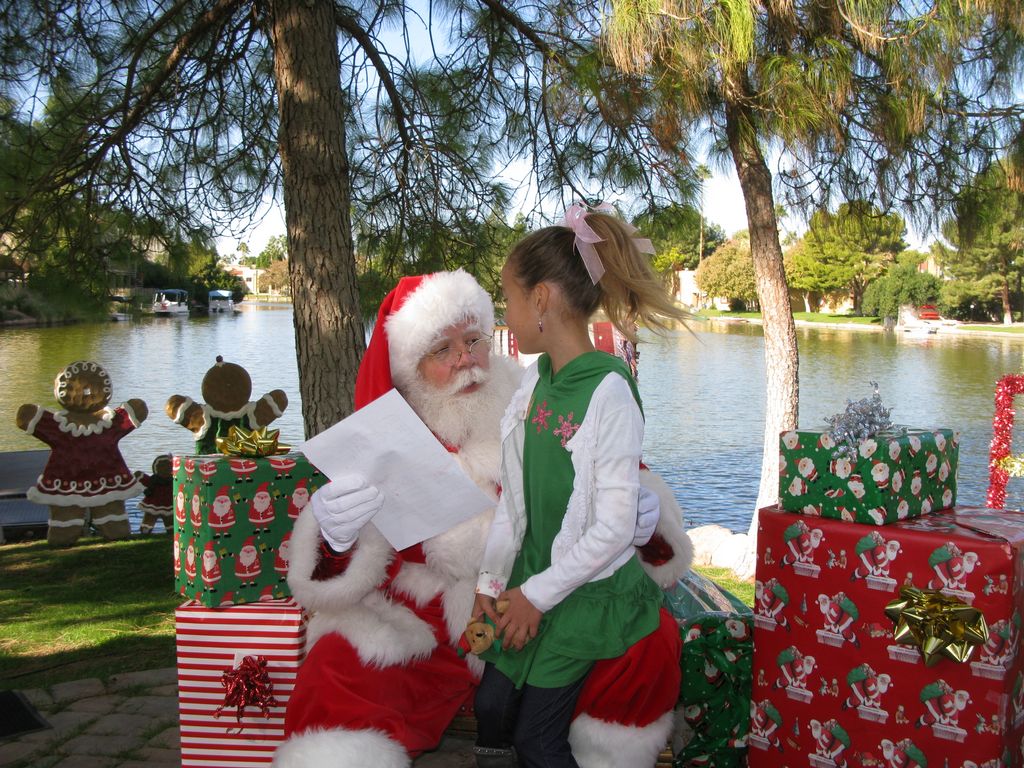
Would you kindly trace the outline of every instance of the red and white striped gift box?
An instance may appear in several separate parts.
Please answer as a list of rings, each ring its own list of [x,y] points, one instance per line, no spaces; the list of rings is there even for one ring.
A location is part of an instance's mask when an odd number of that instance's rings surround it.
[[[193,599],[176,609],[176,627],[182,767],[250,768],[270,764],[275,750],[284,738],[284,714],[304,652],[306,618],[299,604],[289,598],[211,609]],[[236,707],[225,707],[218,718],[215,713],[225,702],[224,673],[237,667],[245,656],[264,657],[277,706],[270,707],[267,718],[258,707],[247,706],[239,722]]]

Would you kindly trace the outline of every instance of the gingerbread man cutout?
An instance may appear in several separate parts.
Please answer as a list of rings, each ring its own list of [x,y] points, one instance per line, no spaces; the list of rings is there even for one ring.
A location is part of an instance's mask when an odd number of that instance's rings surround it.
[[[196,438],[195,451],[198,455],[218,453],[216,438],[226,438],[231,425],[251,430],[266,426],[282,415],[288,404],[287,396],[281,389],[273,390],[255,401],[249,401],[252,391],[251,378],[244,367],[225,361],[218,355],[215,364],[204,375],[201,389],[205,403],[198,403],[184,395],[173,395],[167,400],[165,411],[172,420],[193,432]]]
[[[63,409],[55,411],[33,404],[21,405],[16,416],[16,426],[50,446],[51,452],[43,472],[27,494],[30,500],[50,507],[47,541],[54,546],[71,546],[77,541],[85,530],[87,517],[100,535],[111,540],[127,538],[131,532],[124,501],[143,492],[138,475],[129,470],[117,443],[146,419],[149,410],[143,400],[132,399],[115,408],[108,407],[112,393],[111,380],[106,370],[95,362],[77,361],[64,368],[55,379],[54,394]]]

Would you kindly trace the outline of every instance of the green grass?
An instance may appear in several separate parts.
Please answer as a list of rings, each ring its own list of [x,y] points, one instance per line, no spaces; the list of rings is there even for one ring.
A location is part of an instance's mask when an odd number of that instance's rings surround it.
[[[115,673],[174,667],[175,659],[174,609],[183,601],[174,591],[171,537],[157,535],[116,542],[87,537],[71,548],[55,550],[42,541],[0,545],[0,689],[28,689],[88,678],[106,679]],[[753,602],[753,583],[737,581],[727,569],[703,568],[696,569],[751,606]]]
[[[866,325],[881,325],[881,318],[871,316],[854,316],[846,314],[830,313],[793,312],[794,320],[812,323],[844,323]],[[743,319],[752,319],[761,320],[761,312],[737,312],[709,309],[705,309],[695,313],[699,316],[708,317]]]
[[[979,331],[994,332],[1012,334],[1024,334],[1024,325],[1014,325],[1010,326],[1002,325],[974,325],[962,324],[957,327],[962,330],[973,331]]]
[[[105,678],[115,673],[175,666],[174,609],[182,600],[174,591],[170,536],[153,536],[112,543],[90,537],[67,549],[52,549],[44,541],[0,546],[0,689],[49,686],[56,683],[94,677]]]
[[[741,600],[747,605],[752,607],[754,600],[754,580],[744,581],[738,580],[729,569],[706,566],[693,567],[698,573],[709,579]]]

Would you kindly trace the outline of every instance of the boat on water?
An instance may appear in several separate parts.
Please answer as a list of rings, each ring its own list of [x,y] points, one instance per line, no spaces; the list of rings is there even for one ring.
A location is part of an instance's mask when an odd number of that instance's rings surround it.
[[[187,291],[180,289],[161,289],[156,291],[152,305],[152,312],[158,316],[187,316],[189,312],[189,297]]]
[[[109,297],[109,309],[108,311],[109,319],[114,322],[124,322],[132,320],[132,302],[130,298],[118,295],[113,295]]]
[[[237,312],[233,299],[232,292],[228,290],[217,289],[209,291],[208,296],[208,312],[213,313],[230,313]]]
[[[924,338],[938,333],[938,325],[933,325],[926,323],[914,326],[905,326],[902,330],[905,336],[911,338]]]

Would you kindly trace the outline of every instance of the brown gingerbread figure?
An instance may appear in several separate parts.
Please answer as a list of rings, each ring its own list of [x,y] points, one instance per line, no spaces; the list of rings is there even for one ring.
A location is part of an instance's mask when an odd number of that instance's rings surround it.
[[[155,458],[152,464],[152,473],[141,476],[140,480],[145,489],[139,508],[143,515],[139,530],[140,534],[151,534],[157,520],[161,520],[167,533],[173,529],[172,517],[173,513],[173,474],[172,455],[163,453]]]
[[[100,535],[110,540],[127,538],[131,532],[124,501],[143,492],[139,477],[128,469],[118,447],[119,440],[140,425],[149,413],[143,400],[132,399],[115,408],[108,407],[112,393],[111,380],[106,370],[95,362],[77,361],[64,368],[55,379],[54,394],[62,409],[56,411],[32,404],[21,405],[16,416],[16,426],[50,446],[51,452],[43,473],[26,495],[33,501],[50,507],[47,541],[54,546],[70,546],[79,539],[85,528],[87,517]]]
[[[196,438],[195,453],[200,454],[218,453],[216,442],[217,437],[226,437],[231,426],[239,426],[249,430],[266,426],[283,414],[288,402],[286,394],[281,390],[273,390],[256,401],[249,401],[252,391],[251,379],[245,368],[234,363],[225,362],[221,356],[217,356],[215,364],[204,375],[201,388],[205,403],[198,403],[184,395],[171,395],[165,406],[165,411],[172,420],[193,432]]]

